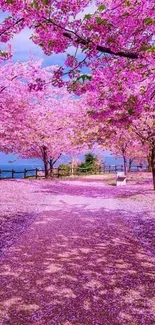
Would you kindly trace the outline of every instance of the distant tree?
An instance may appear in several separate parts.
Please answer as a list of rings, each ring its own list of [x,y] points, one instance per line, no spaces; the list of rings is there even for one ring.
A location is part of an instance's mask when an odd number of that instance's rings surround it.
[[[80,164],[79,167],[84,169],[83,172],[87,172],[88,171],[94,173],[100,172],[99,171],[100,167],[100,163],[98,158],[97,157],[96,158],[94,154],[90,153],[86,154],[85,155],[85,161]]]

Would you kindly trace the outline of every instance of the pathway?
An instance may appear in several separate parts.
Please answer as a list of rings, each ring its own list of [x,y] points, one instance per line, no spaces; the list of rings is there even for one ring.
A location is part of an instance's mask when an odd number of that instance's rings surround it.
[[[155,280],[155,267],[153,255],[154,253],[151,239],[148,234],[149,226],[152,230],[155,203],[149,184],[145,190],[148,197],[146,201],[139,185],[121,189],[104,184],[101,179],[87,180],[57,181],[52,182],[40,181],[8,181],[1,183],[1,213],[3,218],[8,220],[8,233],[4,232],[2,252],[0,263],[0,325],[124,325],[149,325],[154,324],[155,308],[155,301],[153,287]],[[6,199],[10,202],[5,205]],[[2,222],[3,229],[7,230]],[[8,192],[5,196],[4,189]]]

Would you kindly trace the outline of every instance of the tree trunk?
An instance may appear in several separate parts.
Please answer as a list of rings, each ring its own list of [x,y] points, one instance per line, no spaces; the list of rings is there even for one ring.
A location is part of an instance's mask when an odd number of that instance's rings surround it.
[[[42,149],[43,155],[43,160],[45,172],[45,178],[48,178],[48,164],[47,153],[47,149],[44,145]]]
[[[48,178],[48,164],[47,160],[45,161],[44,162],[45,174],[45,178]]]
[[[134,159],[130,158],[129,161],[129,166],[128,170],[130,173],[131,169]]]
[[[127,161],[126,156],[123,155],[123,161],[124,169],[124,173],[127,174]]]
[[[148,171],[151,172],[152,170],[152,160],[151,162],[152,158],[152,153],[151,151],[147,157],[148,167]]]
[[[56,163],[61,156],[61,152],[56,158],[50,158],[49,162],[48,160],[50,167],[50,177],[54,176],[53,175],[54,164]]]
[[[53,160],[51,158],[49,162],[50,166],[50,177],[54,176],[53,175]]]
[[[152,171],[153,179],[153,187],[155,191],[155,145],[152,149],[151,162]]]

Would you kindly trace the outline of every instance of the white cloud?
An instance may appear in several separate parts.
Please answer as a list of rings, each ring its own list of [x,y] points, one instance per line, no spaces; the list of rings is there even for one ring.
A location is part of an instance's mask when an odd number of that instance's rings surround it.
[[[54,64],[63,65],[64,63],[65,57],[66,57],[65,53],[55,54],[48,56],[44,54],[43,50],[30,39],[30,38],[32,34],[32,30],[28,29],[29,28],[24,28],[19,34],[15,35],[11,42],[12,47],[13,51],[13,61],[25,61],[29,60],[30,56],[31,55],[32,55],[36,58],[42,58],[44,61],[44,65],[56,65]]]
[[[19,34],[15,35],[13,39],[11,41],[13,52],[13,60],[16,61],[26,61],[29,59],[30,55],[32,55],[37,58],[43,58],[44,62],[45,65],[49,65],[54,64],[63,65],[66,57],[66,53],[53,54],[49,56],[45,55],[42,49],[31,40],[30,38],[32,34],[32,30],[28,29],[29,28],[24,28]],[[74,55],[75,51],[75,47],[71,46],[68,51],[69,53]],[[79,55],[81,54],[79,50]]]
[[[25,61],[29,59],[30,55],[33,55],[37,57],[42,58],[44,57],[44,54],[41,48],[33,43],[30,37],[32,33],[28,28],[24,28],[19,34],[15,35],[11,42],[14,54],[14,60],[16,60]]]

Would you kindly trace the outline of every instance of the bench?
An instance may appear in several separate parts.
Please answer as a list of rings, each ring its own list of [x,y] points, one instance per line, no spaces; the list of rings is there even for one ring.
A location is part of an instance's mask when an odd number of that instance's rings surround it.
[[[123,172],[117,172],[116,184],[117,186],[121,186],[126,185],[126,174]]]

